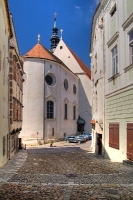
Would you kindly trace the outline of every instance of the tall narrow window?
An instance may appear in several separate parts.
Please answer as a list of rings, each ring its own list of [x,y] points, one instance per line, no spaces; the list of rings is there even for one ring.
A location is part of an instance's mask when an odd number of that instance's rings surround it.
[[[3,157],[5,154],[5,150],[6,148],[5,149],[6,144],[5,140],[6,140],[4,135],[3,140]]]
[[[64,107],[64,119],[67,119],[67,104],[65,104]]]
[[[47,101],[47,118],[54,118],[54,102],[52,101]]]
[[[76,106],[73,106],[73,118],[75,121],[76,117]]]
[[[117,46],[113,48],[112,51],[112,75],[114,75],[118,73],[118,55]]]
[[[129,34],[129,45],[130,59],[130,64],[132,64],[133,62],[133,29]]]

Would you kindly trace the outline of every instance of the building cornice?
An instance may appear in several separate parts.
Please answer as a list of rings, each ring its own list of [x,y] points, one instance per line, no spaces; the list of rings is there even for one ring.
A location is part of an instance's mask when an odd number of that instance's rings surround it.
[[[129,17],[124,23],[122,26],[124,31],[133,21],[133,12]]]
[[[7,0],[3,0],[5,6],[7,18],[8,25],[9,29],[8,27],[9,35],[10,39],[13,35],[12,32],[11,24],[10,17],[9,9],[8,2]]]
[[[109,48],[116,40],[119,36],[119,32],[116,32],[112,37],[107,43],[107,44]]]

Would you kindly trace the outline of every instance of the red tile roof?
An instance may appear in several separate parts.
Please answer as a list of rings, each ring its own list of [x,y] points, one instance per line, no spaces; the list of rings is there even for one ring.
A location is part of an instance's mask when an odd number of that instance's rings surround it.
[[[84,72],[86,72],[86,73],[89,77],[91,80],[91,71],[81,60],[68,46],[67,47],[74,57],[75,59],[78,63]]]
[[[57,62],[57,60],[54,55],[50,52],[44,47],[40,44],[39,43],[37,44],[28,52],[22,57],[27,58],[40,58],[45,59],[52,60]]]
[[[22,57],[27,58],[37,58],[49,60],[62,64],[63,66],[73,73],[61,60],[52,53],[39,43],[37,44],[28,52]]]

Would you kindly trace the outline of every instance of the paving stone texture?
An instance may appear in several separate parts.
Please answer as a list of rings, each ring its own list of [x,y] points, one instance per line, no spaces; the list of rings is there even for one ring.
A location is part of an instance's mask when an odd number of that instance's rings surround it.
[[[40,199],[49,200],[85,200],[94,199],[92,200],[101,199],[112,200],[116,199],[129,200],[133,200],[133,166],[128,166],[121,163],[116,162],[112,162],[99,156],[97,156],[93,153],[89,151],[89,148],[86,148],[87,144],[75,145],[77,144],[72,145],[63,142],[59,143],[56,143],[56,146],[51,148],[47,145],[41,147],[30,147],[26,150],[22,150],[8,161],[8,163],[2,168],[0,168],[0,200],[42,200]],[[90,140],[87,145],[89,146]]]

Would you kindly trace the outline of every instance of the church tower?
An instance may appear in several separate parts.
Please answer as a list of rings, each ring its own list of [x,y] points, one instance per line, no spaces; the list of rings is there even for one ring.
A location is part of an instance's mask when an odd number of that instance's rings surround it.
[[[50,51],[53,53],[55,49],[59,42],[58,32],[58,28],[56,26],[56,15],[58,14],[54,13],[54,26],[52,30],[53,30],[53,32],[50,40],[51,42]]]

